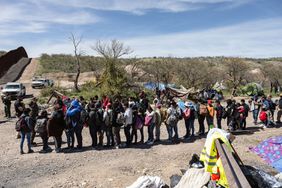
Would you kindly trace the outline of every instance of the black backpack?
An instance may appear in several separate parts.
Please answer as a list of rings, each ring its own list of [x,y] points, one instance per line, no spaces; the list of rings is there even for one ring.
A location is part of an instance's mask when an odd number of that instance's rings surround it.
[[[18,121],[17,121],[15,126],[15,130],[19,132],[19,131],[30,132],[30,130],[28,126],[26,121],[26,117],[20,117]]]

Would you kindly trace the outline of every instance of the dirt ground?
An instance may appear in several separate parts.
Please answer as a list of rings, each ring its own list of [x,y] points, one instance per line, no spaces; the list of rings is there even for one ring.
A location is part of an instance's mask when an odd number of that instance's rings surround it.
[[[121,188],[131,185],[137,178],[145,173],[151,175],[159,176],[168,184],[170,184],[170,177],[175,174],[181,175],[180,169],[186,169],[193,153],[199,154],[204,145],[205,138],[198,138],[192,142],[181,142],[178,144],[169,144],[165,141],[167,137],[165,126],[161,127],[161,139],[163,140],[160,144],[149,147],[142,145],[136,145],[131,148],[119,149],[112,149],[90,150],[90,137],[88,128],[83,129],[83,137],[84,151],[77,153],[55,153],[41,154],[37,152],[41,149],[41,139],[37,136],[35,140],[39,145],[38,147],[34,147],[35,153],[20,155],[19,150],[19,140],[16,139],[16,133],[14,129],[15,118],[8,121],[3,117],[3,107],[1,103],[0,124],[0,159],[0,187],[82,187]],[[275,173],[275,170],[269,166],[256,155],[249,151],[249,147],[255,146],[260,142],[270,137],[282,134],[282,128],[277,128],[261,129],[251,123],[251,118],[249,117],[247,126],[251,133],[245,134],[237,135],[233,145],[241,158],[246,165],[257,166],[271,173]],[[30,88],[29,82],[37,66],[35,60],[27,68],[20,80],[26,84],[28,88],[28,94],[34,93],[36,97],[39,92]],[[179,122],[179,136],[182,137],[185,133],[184,121]],[[52,138],[48,139],[53,149],[53,140]],[[197,121],[195,125],[195,131],[199,130]],[[125,140],[123,135],[123,130],[121,130],[122,139]],[[62,141],[66,141],[65,134]],[[227,124],[224,120],[223,124]],[[65,143],[62,147],[66,147]],[[145,138],[148,138],[146,133]]]

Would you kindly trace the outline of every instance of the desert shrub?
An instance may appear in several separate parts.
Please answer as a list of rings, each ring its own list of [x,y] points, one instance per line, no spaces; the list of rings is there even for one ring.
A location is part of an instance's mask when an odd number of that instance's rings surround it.
[[[75,57],[71,55],[61,54],[57,54],[53,55],[43,54],[40,58],[40,74],[52,72],[59,72],[76,73],[76,66]],[[98,57],[88,56],[81,56],[81,72],[85,72],[98,71],[102,70],[104,66],[103,63],[102,59]]]

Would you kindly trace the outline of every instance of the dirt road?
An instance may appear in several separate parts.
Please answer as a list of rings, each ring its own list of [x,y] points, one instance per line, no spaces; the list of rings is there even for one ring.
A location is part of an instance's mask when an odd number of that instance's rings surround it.
[[[33,148],[37,153],[21,155],[19,153],[19,140],[15,140],[14,119],[12,121],[0,124],[0,148],[1,146],[0,155],[1,159],[0,164],[0,185],[6,187],[100,187],[104,188],[115,187],[120,188],[125,187],[134,182],[137,178],[145,173],[162,177],[168,184],[170,181],[170,176],[174,174],[181,174],[179,169],[185,169],[193,153],[200,153],[203,147],[205,139],[198,139],[194,142],[171,145],[164,141],[160,144],[149,147],[138,145],[131,148],[115,150],[117,149],[90,150],[90,137],[88,129],[83,130],[84,151],[80,153],[61,153],[57,154],[54,152],[46,154],[39,154],[38,152],[41,148],[41,146]],[[282,134],[282,129],[270,129],[262,130],[250,125],[248,126],[254,131],[253,134],[237,136],[234,146],[244,163],[252,166],[256,166],[275,174],[275,170],[266,164],[257,156],[249,151],[249,147],[257,145],[261,141],[269,137]],[[180,121],[179,126],[179,132],[182,137],[185,132],[184,124]],[[167,134],[164,125],[162,128],[162,140],[167,139]],[[37,137],[35,141],[41,144],[41,140]],[[196,122],[196,130],[198,130],[198,125]],[[66,141],[65,134],[62,139]],[[52,138],[48,141],[53,142]],[[51,144],[52,149],[55,146]],[[67,147],[64,143],[63,147]],[[121,131],[122,136],[124,131]]]

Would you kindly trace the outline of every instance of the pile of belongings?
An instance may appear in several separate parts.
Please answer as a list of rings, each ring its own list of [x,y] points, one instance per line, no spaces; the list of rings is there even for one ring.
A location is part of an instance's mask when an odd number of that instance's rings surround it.
[[[131,185],[126,188],[163,188],[167,187],[163,180],[159,177],[155,176],[142,176],[140,177]]]

